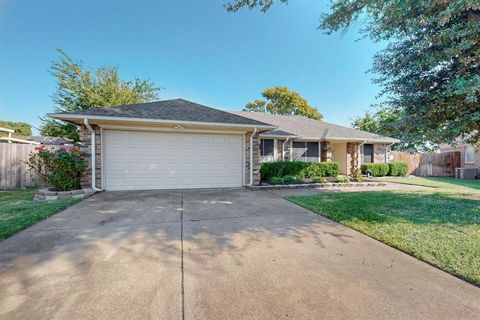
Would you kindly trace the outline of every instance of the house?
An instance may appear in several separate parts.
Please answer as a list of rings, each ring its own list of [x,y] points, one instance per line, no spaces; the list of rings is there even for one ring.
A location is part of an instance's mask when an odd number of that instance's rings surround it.
[[[222,111],[181,99],[175,99],[146,103],[53,114],[49,117],[80,125],[81,150],[86,154],[87,170],[82,180],[82,187],[91,187],[97,190],[126,190],[236,187],[260,184],[260,161],[290,160],[309,161],[336,161],[340,163],[342,173],[348,174],[355,170],[364,162],[388,162],[388,146],[398,140],[299,116],[279,116],[256,113]]]
[[[326,162],[333,161],[339,163],[341,174],[350,174],[359,168],[361,163],[383,163],[388,162],[388,153],[390,145],[400,140],[382,136],[363,131],[295,115],[288,116],[267,114],[260,112],[253,112],[241,111],[232,113],[274,125],[276,129],[260,133],[260,146],[261,162],[285,160],[316,162]]]
[[[447,145],[440,145],[440,152],[455,152],[455,151],[460,153],[460,166],[461,167],[457,168],[455,176],[458,178],[474,178],[480,175],[480,147],[466,143],[463,139],[458,139],[455,144]]]
[[[67,138],[56,137],[44,136],[31,136],[25,139],[27,139],[27,140],[39,143],[39,144],[53,146],[73,145],[74,143],[73,141]]]

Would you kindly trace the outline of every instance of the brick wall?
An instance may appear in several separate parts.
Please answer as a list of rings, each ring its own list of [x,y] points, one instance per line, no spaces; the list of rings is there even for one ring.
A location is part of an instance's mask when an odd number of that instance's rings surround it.
[[[260,141],[259,132],[254,136],[253,143],[253,184],[257,186],[260,182]],[[253,132],[250,132],[245,135],[245,183],[248,184],[250,183],[250,138]]]
[[[386,161],[386,153],[388,145],[389,144],[375,144],[373,145],[374,155],[374,163],[384,163],[389,161]]]
[[[80,149],[84,157],[85,168],[86,166],[85,174],[81,180],[81,184],[82,188],[91,188],[92,171],[91,164],[91,134],[85,126],[81,126],[79,133],[81,144]],[[101,189],[101,161],[102,163],[101,154],[101,131],[99,127],[95,125],[91,125],[95,132],[95,146],[96,168],[96,187]]]

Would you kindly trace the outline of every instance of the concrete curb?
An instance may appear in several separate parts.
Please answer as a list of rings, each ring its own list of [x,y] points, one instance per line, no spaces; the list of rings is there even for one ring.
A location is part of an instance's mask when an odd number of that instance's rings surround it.
[[[315,183],[299,184],[277,185],[272,185],[250,186],[246,186],[246,188],[253,191],[260,190],[285,189],[305,189],[312,188],[316,189],[332,187],[375,187],[386,186],[386,183],[380,182],[351,182],[349,183]]]

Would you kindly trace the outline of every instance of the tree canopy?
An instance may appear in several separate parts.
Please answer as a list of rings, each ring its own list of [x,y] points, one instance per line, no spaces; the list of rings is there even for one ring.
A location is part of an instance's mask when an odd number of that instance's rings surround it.
[[[390,1],[385,0],[335,0],[331,2],[330,12],[322,14],[319,27],[328,34],[348,29],[359,18],[363,23],[362,33],[374,41],[384,41],[388,43],[384,49],[375,55],[371,71],[377,75],[374,81],[382,87],[380,108],[400,115],[396,121],[396,125],[406,132],[411,144],[427,142],[435,143],[453,142],[457,137],[468,137],[473,142],[478,142],[480,137],[480,2],[476,0],[441,1],[419,0]],[[276,2],[288,2],[285,0],[237,0],[226,6],[228,10],[235,11],[245,7],[252,9],[259,6],[265,12]]]
[[[59,49],[60,58],[59,61],[53,61],[50,70],[51,75],[55,77],[57,82],[57,88],[52,98],[55,105],[54,112],[64,112],[82,110],[99,107],[108,107],[152,101],[158,98],[158,93],[160,89],[156,87],[148,80],[135,79],[126,81],[121,79],[118,72],[118,66],[105,65],[93,70],[87,69],[82,61],[75,61],[68,56],[65,52]],[[45,136],[52,136],[68,138],[78,142],[78,130],[77,126],[52,119],[45,116],[41,118],[43,123],[40,129],[41,134]]]
[[[283,86],[278,86],[267,88],[262,92],[262,95],[265,100],[256,100],[245,105],[244,111],[254,111],[280,115],[302,115],[312,119],[321,120],[323,117],[321,113],[314,107],[309,104],[307,100],[298,93]]]
[[[425,151],[433,147],[425,141],[411,143],[412,139],[408,135],[399,124],[399,119],[401,119],[402,115],[394,110],[386,108],[382,108],[374,112],[367,112],[364,116],[353,118],[352,125],[353,127],[361,130],[381,135],[399,139],[403,142],[392,145],[392,149],[403,151],[418,151],[420,150]]]
[[[32,134],[32,129],[31,131],[32,126],[29,124],[24,122],[20,122],[4,121],[0,120],[0,127],[11,129],[15,131],[14,135],[27,136],[31,136]],[[1,131],[0,134],[4,134]]]

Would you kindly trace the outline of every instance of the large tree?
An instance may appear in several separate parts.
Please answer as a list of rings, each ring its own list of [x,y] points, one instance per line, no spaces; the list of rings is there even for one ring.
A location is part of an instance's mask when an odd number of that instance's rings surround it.
[[[352,122],[352,126],[355,128],[380,135],[396,138],[401,140],[401,143],[392,145],[392,149],[404,151],[426,151],[432,147],[428,142],[424,141],[412,143],[413,139],[409,136],[409,132],[404,130],[402,126],[399,125],[402,114],[389,108],[381,108],[373,112],[366,112],[364,116],[356,117]]]
[[[472,141],[479,141],[480,135],[480,0],[438,0],[406,0],[400,1],[378,0],[334,0],[331,4],[331,12],[321,15],[320,28],[329,33],[347,29],[355,21],[361,19],[363,23],[362,33],[377,42],[387,42],[386,48],[375,55],[372,70],[377,76],[374,81],[383,87],[381,108],[400,114],[397,125],[407,132],[411,143],[429,141],[433,143],[452,142],[455,138],[468,136]],[[259,6],[265,12],[276,2],[288,2],[285,0],[237,0],[226,6],[228,10],[235,11],[245,7],[252,9]]]
[[[158,98],[158,93],[160,89],[156,87],[148,80],[141,80],[137,78],[130,81],[122,80],[118,73],[118,67],[106,65],[93,70],[86,68],[82,61],[75,61],[68,56],[64,51],[58,50],[61,60],[52,62],[50,73],[56,78],[57,86],[56,90],[52,97],[55,104],[54,111],[59,112],[76,111],[99,107],[109,107],[126,104],[131,104],[151,101]],[[78,142],[78,130],[77,126],[48,118],[49,117],[45,116],[41,118],[43,123],[40,129],[41,134],[45,136],[54,136],[68,138]]]
[[[14,135],[27,136],[31,136],[32,134],[32,129],[31,131],[32,126],[30,124],[23,122],[4,121],[0,120],[0,127],[11,129],[15,131]],[[0,135],[5,133],[0,132]]]
[[[302,115],[312,119],[321,120],[323,117],[321,113],[314,107],[309,104],[307,100],[298,93],[282,86],[266,88],[262,93],[265,100],[256,100],[245,105],[244,111],[251,111],[264,112],[272,114],[285,115]]]

